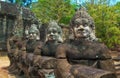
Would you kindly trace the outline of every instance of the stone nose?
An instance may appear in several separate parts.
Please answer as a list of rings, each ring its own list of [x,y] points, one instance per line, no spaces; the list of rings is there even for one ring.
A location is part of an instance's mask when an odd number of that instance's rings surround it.
[[[54,35],[53,31],[52,33],[51,31],[50,35]]]
[[[33,34],[30,34],[31,37]]]
[[[83,25],[80,25],[79,28],[84,29]]]
[[[78,27],[78,31],[79,30],[83,31],[84,29],[83,25],[81,25]]]

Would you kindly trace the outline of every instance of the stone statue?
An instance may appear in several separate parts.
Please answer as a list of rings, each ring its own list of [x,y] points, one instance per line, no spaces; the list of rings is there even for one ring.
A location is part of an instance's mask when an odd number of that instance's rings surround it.
[[[50,22],[47,29],[46,30],[46,39],[44,45],[42,45],[40,49],[40,46],[39,49],[41,52],[41,58],[39,55],[39,58],[35,57],[34,59],[34,63],[32,68],[31,69],[31,74],[34,78],[34,76],[37,78],[55,78],[54,71],[55,66],[56,62],[55,53],[56,55],[56,50],[57,46],[63,42],[62,37],[62,30],[58,24],[57,25],[56,21],[50,21]]]
[[[83,39],[91,41],[97,41],[97,39],[95,35],[95,27],[94,22],[91,16],[87,13],[85,8],[80,8],[82,9],[78,10],[71,20],[70,24],[71,28],[72,31],[75,31],[73,32],[72,33],[70,36],[72,35],[72,37],[77,38],[75,37],[80,37],[81,40],[82,36],[86,38]],[[82,32],[78,30],[81,29],[82,30],[83,28],[83,35],[82,33],[80,34],[79,32]]]
[[[40,42],[40,36],[39,38],[40,34],[39,31],[36,25],[34,24],[33,24],[29,27],[31,28],[26,29],[25,33],[27,37],[25,37],[26,39],[22,41],[21,40],[22,46],[21,51],[20,51],[18,55],[19,55],[19,59],[18,64],[19,68],[23,71],[27,78],[29,78],[29,68],[33,63],[33,58],[35,49],[36,49]],[[37,53],[40,54],[40,52]]]
[[[10,65],[8,69],[10,72],[10,73],[15,74],[19,74],[19,67],[16,65],[18,60],[18,53],[21,48],[21,44],[20,46],[19,43],[22,39],[23,31],[22,27],[19,27],[15,26],[15,29],[14,27],[12,34],[11,32],[11,36],[7,39],[7,46],[8,52],[8,56],[10,60]]]
[[[42,49],[41,55],[46,56],[51,56],[55,57],[55,51],[56,53],[55,49],[57,46],[58,45],[63,42],[62,37],[62,30],[58,24],[54,21],[53,21],[49,23],[46,34],[47,34],[46,37],[46,41],[44,47]],[[49,49],[50,49],[50,50],[49,51]]]
[[[18,54],[19,51],[21,47],[19,44],[19,41],[21,41],[21,38],[17,36],[13,35],[15,36],[13,36],[9,38],[8,37],[7,43],[8,53],[8,57],[10,61],[10,66],[8,67],[8,71],[9,70],[11,74],[19,74],[19,67],[17,66]]]
[[[68,74],[72,75],[68,78],[101,78],[116,78],[116,76],[115,75],[107,77],[89,77],[91,76],[85,77],[85,74],[83,74],[84,73],[86,73],[87,76],[87,71],[85,72],[79,71],[80,66],[73,66],[77,64],[88,66],[99,69],[103,70],[108,71],[114,72],[114,67],[113,62],[110,55],[109,50],[103,43],[99,43],[95,35],[95,27],[94,22],[92,18],[86,11],[84,8],[82,8],[76,12],[72,19],[70,23],[70,28],[71,32],[72,32],[70,36],[70,40],[63,44],[59,45],[56,54],[57,61],[56,73],[56,78],[66,78],[70,75]],[[75,72],[72,73],[72,68]],[[98,71],[100,71],[95,69],[96,72]],[[97,74],[101,74],[102,73],[95,73]],[[82,74],[80,74],[80,73],[81,72],[83,73]],[[88,69],[92,70],[91,68]],[[93,71],[94,73],[94,68]],[[89,72],[88,74],[90,74]],[[86,67],[85,68],[86,70]]]

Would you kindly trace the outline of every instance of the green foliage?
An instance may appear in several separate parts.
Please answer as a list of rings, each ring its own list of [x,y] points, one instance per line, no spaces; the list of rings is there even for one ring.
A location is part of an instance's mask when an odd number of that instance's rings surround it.
[[[108,28],[108,31],[106,32],[107,34],[107,39],[106,40],[108,47],[112,47],[112,48],[118,44],[120,44],[120,29],[115,26]]]
[[[119,1],[115,6],[117,9],[116,11],[119,15],[117,18],[117,22],[119,22],[117,24],[120,29],[120,3]]]
[[[119,1],[116,5],[112,5],[111,7],[110,2],[112,0],[89,0],[89,3],[87,0],[85,4],[84,2],[84,6],[87,8],[88,12],[93,18],[95,22],[96,30],[96,36],[109,47],[113,47],[118,44],[120,44],[120,3]],[[72,4],[71,6],[70,1],[71,0],[38,0],[38,2],[37,3],[32,5],[32,10],[36,15],[43,23],[47,23],[51,20],[55,20],[59,22],[57,23],[69,24],[69,22],[73,15],[75,11],[74,10],[77,6],[76,4]]]
[[[86,5],[87,10],[88,8],[88,13],[92,16],[95,22],[96,30],[96,35],[99,39],[100,37],[103,43],[104,42],[106,45],[107,43],[107,46],[111,48],[112,47],[113,47],[118,44],[120,44],[120,28],[119,30],[120,24],[118,24],[118,18],[120,17],[119,13],[120,7],[120,5],[118,5],[110,6],[109,1],[110,0],[99,0],[101,1],[97,0],[91,0],[93,2],[87,2]],[[96,3],[94,2],[96,1]]]
[[[23,1],[21,0],[16,0],[16,2],[15,3],[21,6],[23,5]]]
[[[34,4],[33,5],[32,10],[40,20],[44,23],[46,23],[50,21],[51,20],[56,20],[56,21],[61,23],[68,24],[68,23],[74,12],[74,5],[73,7],[70,3],[70,0],[38,0],[38,3]]]

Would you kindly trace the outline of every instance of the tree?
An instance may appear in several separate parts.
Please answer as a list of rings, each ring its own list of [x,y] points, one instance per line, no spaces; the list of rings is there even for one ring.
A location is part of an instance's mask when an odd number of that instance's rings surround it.
[[[118,6],[113,5],[112,7],[109,3],[109,0],[91,0],[91,2],[87,2],[86,4],[86,8],[87,8],[90,15],[94,18],[96,29],[96,34],[99,39],[100,37],[103,43],[104,41],[104,43],[108,45],[106,46],[113,48],[111,47],[115,47],[115,45],[120,44],[120,30],[118,24],[118,17],[120,17],[118,10],[119,10]]]
[[[115,6],[117,9],[116,11],[119,15],[120,13],[120,2],[117,2]],[[120,14],[117,18],[117,22],[119,23],[117,23],[119,28],[120,28]]]
[[[32,10],[40,20],[44,23],[46,23],[50,21],[51,20],[56,20],[56,21],[61,23],[68,24],[70,19],[74,12],[74,7],[70,4],[70,0],[40,0],[35,4],[33,4]]]

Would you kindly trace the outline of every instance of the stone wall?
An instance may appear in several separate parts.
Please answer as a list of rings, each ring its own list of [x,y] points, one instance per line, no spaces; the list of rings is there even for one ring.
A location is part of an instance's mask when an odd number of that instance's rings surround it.
[[[21,25],[21,26],[24,30],[25,26],[31,25],[30,24],[32,19],[33,20],[35,18],[34,14],[27,8],[23,7],[21,7],[18,5],[12,3],[8,3],[0,1],[0,31],[1,29],[0,34],[0,50],[6,50],[6,41],[7,39],[11,34],[14,30],[15,26],[19,25]],[[17,25],[16,24],[17,22]]]

